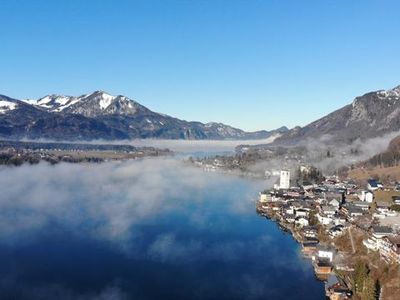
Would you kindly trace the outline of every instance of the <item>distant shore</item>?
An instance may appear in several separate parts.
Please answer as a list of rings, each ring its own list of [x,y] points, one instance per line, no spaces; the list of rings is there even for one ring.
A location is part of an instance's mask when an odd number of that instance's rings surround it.
[[[136,159],[146,157],[169,156],[174,154],[168,149],[161,149],[153,147],[137,147],[130,145],[96,144],[49,142],[23,141],[18,141],[0,140],[0,165],[18,166],[24,164],[36,164],[44,161],[52,164],[56,164],[61,162],[76,163],[99,163],[107,161]]]

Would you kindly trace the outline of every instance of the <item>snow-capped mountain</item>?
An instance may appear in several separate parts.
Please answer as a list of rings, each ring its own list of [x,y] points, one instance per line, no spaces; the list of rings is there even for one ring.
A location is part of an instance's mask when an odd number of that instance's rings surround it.
[[[242,139],[267,138],[278,136],[289,129],[284,127],[271,131],[248,132],[219,123],[214,123],[189,122],[154,112],[133,100],[121,95],[114,96],[102,91],[96,91],[89,94],[78,96],[48,95],[36,100],[25,100],[21,101],[4,96],[0,96],[0,137],[26,138],[43,138],[63,140],[120,139],[143,138],[188,139]]]
[[[391,132],[400,130],[400,85],[392,89],[371,92],[355,98],[352,103],[320,119],[315,121],[304,127],[296,127],[287,132],[275,140],[275,143],[287,144],[291,144],[303,141],[309,138],[327,138],[332,142],[340,141],[343,142],[351,142],[359,138],[367,138],[376,137]]]
[[[25,102],[36,106],[51,112],[59,112],[79,114],[89,117],[96,117],[102,115],[132,115],[139,111],[143,111],[147,110],[145,107],[130,99],[124,96],[118,95],[119,96],[114,96],[102,91],[95,91],[93,93],[76,97],[72,96],[56,95],[48,95],[37,100],[26,100]]]

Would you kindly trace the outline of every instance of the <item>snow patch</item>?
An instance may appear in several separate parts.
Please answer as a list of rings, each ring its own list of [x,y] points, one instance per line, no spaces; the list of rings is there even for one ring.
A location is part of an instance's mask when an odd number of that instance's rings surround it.
[[[78,98],[73,98],[73,100],[69,100],[71,101],[66,103],[66,104],[59,107],[54,110],[54,111],[59,112],[64,110],[65,109],[78,102],[83,98],[80,97]]]
[[[0,113],[4,113],[8,111],[16,109],[17,105],[16,103],[10,102],[11,101],[0,100]]]
[[[105,93],[102,93],[101,96],[99,103],[101,109],[103,110],[107,108],[112,102],[116,97],[110,95]]]
[[[21,101],[26,103],[30,105],[37,105],[37,100],[35,99],[22,99]]]
[[[69,100],[70,102],[71,97],[61,96],[60,96],[56,98],[55,103],[57,103],[61,105],[64,105],[68,103]]]
[[[37,101],[37,105],[43,106],[47,106],[45,105],[47,104],[53,99],[49,96],[46,96],[42,98]]]

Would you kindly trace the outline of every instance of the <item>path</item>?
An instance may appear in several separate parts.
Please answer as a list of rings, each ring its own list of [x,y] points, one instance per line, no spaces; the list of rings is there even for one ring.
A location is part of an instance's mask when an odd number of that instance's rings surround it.
[[[348,230],[350,238],[352,248],[353,252],[353,254],[356,252],[355,249],[353,238],[351,230],[351,227],[348,227]]]

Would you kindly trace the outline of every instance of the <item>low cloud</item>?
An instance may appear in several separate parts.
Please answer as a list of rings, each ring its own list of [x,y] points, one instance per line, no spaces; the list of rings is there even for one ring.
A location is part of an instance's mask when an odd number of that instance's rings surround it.
[[[143,139],[121,140],[115,140],[113,141],[107,140],[77,141],[57,141],[46,139],[38,139],[34,140],[28,139],[22,139],[22,141],[32,142],[42,142],[73,143],[96,144],[128,145],[139,147],[146,147],[167,148],[175,152],[187,153],[204,152],[212,153],[217,152],[234,152],[235,147],[243,144],[248,145],[266,144],[270,143],[274,140],[274,136],[266,139],[246,140],[181,140],[159,139]]]
[[[135,224],[157,220],[157,216],[182,211],[184,206],[204,201],[206,193],[222,197],[225,192],[220,185],[241,181],[234,177],[226,177],[216,174],[205,173],[199,169],[187,166],[174,159],[161,158],[127,162],[112,162],[100,164],[61,164],[53,166],[43,163],[35,166],[7,167],[0,168],[0,184],[3,188],[0,203],[0,237],[3,242],[13,243],[29,240],[30,236],[52,223],[58,224],[82,235],[103,240],[107,240],[126,245],[132,240],[135,234]],[[227,208],[237,213],[244,212],[243,203],[251,202],[251,195],[247,195],[245,199],[229,199]],[[201,217],[193,213],[193,224],[201,225]]]
[[[276,230],[268,226],[265,220],[256,215],[253,201],[256,194],[264,185],[264,181],[248,181],[242,178],[204,172],[171,158],[157,158],[125,162],[111,162],[100,164],[60,164],[53,166],[44,163],[35,166],[7,167],[0,168],[0,184],[3,188],[0,197],[0,243],[4,249],[30,249],[25,244],[43,243],[43,233],[55,231],[59,228],[68,233],[67,239],[72,243],[82,241],[93,241],[96,246],[88,246],[90,251],[100,245],[106,245],[106,254],[98,254],[100,258],[110,259],[107,255],[111,253],[123,265],[138,261],[151,265],[159,264],[160,268],[170,266],[186,268],[202,265],[208,266],[219,265],[218,273],[206,277],[199,283],[204,292],[215,290],[216,281],[226,285],[226,293],[241,298],[255,299],[264,294],[275,296],[274,291],[265,291],[263,284],[270,280],[271,272],[265,272],[268,268],[281,275],[293,272],[312,276],[311,267],[297,258],[294,244],[277,243],[274,236]],[[108,299],[123,300],[141,293],[140,286],[130,290],[129,278],[137,271],[131,266],[127,267],[131,273],[117,272],[103,277],[105,285],[97,289],[81,290],[62,281],[63,277],[45,278],[34,283],[27,281],[23,273],[24,267],[15,262],[16,266],[7,265],[5,275],[0,282],[0,290],[10,289],[11,295],[15,295],[15,286],[19,287],[19,299],[60,299],[99,300]],[[227,272],[223,269],[233,267],[244,263],[248,265],[243,272]],[[82,271],[81,277],[93,275],[77,266],[73,270]],[[40,271],[30,270],[30,276],[40,275]],[[288,245],[294,248],[281,250]],[[49,263],[61,264],[57,260]],[[279,260],[270,258],[279,256]]]

